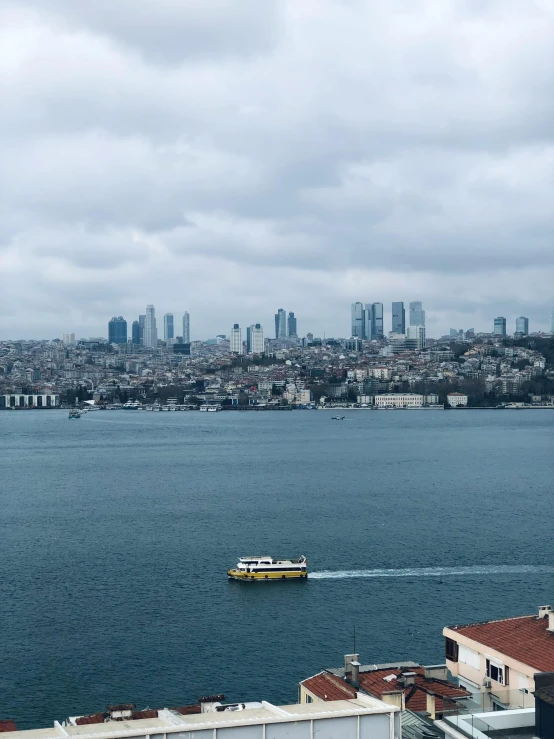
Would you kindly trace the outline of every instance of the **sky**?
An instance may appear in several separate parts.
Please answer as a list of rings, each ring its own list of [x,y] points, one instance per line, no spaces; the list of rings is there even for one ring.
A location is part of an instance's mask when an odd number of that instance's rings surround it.
[[[427,336],[439,336],[451,327],[491,331],[494,316],[505,315],[513,332],[517,315],[529,316],[531,330],[548,330],[554,299],[554,0],[123,0],[0,0],[0,339],[107,335],[107,320],[121,314],[131,323],[152,302],[161,327],[164,312],[190,313],[192,340],[229,332],[231,325],[261,322],[270,336],[277,307],[296,312],[299,335],[349,336],[351,302],[384,302],[386,331],[390,330],[391,300],[422,300],[427,314]]]

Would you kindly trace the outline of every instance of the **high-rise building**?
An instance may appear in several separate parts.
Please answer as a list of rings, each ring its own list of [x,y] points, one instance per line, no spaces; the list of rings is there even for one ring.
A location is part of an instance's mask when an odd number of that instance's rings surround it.
[[[287,329],[289,338],[298,338],[297,329],[297,320],[295,316],[294,312],[289,312],[288,316],[287,325]]]
[[[361,302],[356,302],[351,305],[351,337],[363,339],[365,337],[365,329],[364,325],[365,321],[364,307]]]
[[[285,310],[280,307],[275,315],[275,335],[277,339],[287,338],[287,315]]]
[[[239,324],[235,323],[232,328],[230,332],[230,352],[237,354],[242,355],[243,351],[242,337],[241,330]]]
[[[261,325],[258,323],[247,328],[247,347],[248,353],[255,354],[264,354],[264,344],[263,329]]]
[[[501,316],[495,318],[494,321],[493,334],[497,336],[501,336],[506,337],[506,318]]]
[[[132,325],[132,344],[137,345],[141,345],[141,330],[139,321],[135,320]]]
[[[425,312],[423,309],[421,301],[413,301],[409,303],[410,326],[425,326]]]
[[[529,335],[529,318],[521,316],[516,319],[516,329],[515,333],[521,335]]]
[[[140,316],[139,314],[140,337],[140,344],[144,344],[144,336],[146,321],[146,316],[145,314],[141,314]]]
[[[553,333],[554,333],[554,310],[551,315],[550,322],[550,332]]]
[[[119,344],[127,343],[128,338],[127,333],[127,321],[121,316],[117,317],[113,317],[109,322],[108,327],[108,340],[110,344],[114,343]]]
[[[363,315],[363,328],[362,335],[359,337],[370,341],[373,337],[373,304],[365,304]]]
[[[392,331],[396,334],[405,334],[406,330],[405,311],[404,302],[392,302]]]
[[[418,326],[410,326],[408,327],[406,336],[407,340],[415,342],[415,348],[420,350],[425,348],[426,338],[425,326],[420,325]]]
[[[145,323],[143,345],[150,348],[157,348],[157,340],[158,340],[154,305],[150,304],[146,306]]]
[[[73,333],[64,333],[63,336],[62,340],[64,344],[69,345],[74,345],[75,343],[75,334]]]
[[[188,312],[184,312],[182,322],[183,343],[190,343],[190,317]]]
[[[372,328],[371,333],[371,338],[378,340],[382,339],[384,335],[383,314],[383,303],[372,303],[372,320],[371,324]]]
[[[175,337],[174,328],[174,317],[172,313],[166,313],[164,316],[164,340],[168,346]]]

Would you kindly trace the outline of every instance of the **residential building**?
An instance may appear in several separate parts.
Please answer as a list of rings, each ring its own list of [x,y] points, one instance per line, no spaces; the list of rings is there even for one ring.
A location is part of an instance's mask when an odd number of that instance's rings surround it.
[[[190,317],[188,312],[184,312],[182,320],[182,333],[183,343],[190,343]]]
[[[477,702],[483,704],[486,698],[490,706],[500,709],[521,707],[523,693],[529,706],[528,696],[535,690],[535,672],[554,672],[554,612],[551,606],[541,606],[537,614],[444,628],[446,656],[446,664],[451,673],[458,678],[460,684],[476,695]]]
[[[515,333],[519,335],[529,335],[529,318],[521,316],[516,319],[516,328]]]
[[[298,338],[297,329],[297,320],[295,316],[294,312],[289,312],[287,322],[288,338]]]
[[[468,402],[468,397],[466,394],[457,392],[447,393],[447,402],[450,407],[463,407],[467,406]]]
[[[287,337],[287,315],[285,310],[280,307],[275,315],[275,335],[276,339],[281,339]]]
[[[164,316],[164,341],[169,345],[175,337],[174,328],[174,317],[172,313],[166,313]]]
[[[132,344],[137,345],[137,346],[141,344],[141,329],[139,321],[135,320],[132,325],[132,329],[131,338]]]
[[[258,323],[247,328],[247,352],[253,354],[264,354],[264,342],[263,329],[261,325]]]
[[[294,705],[276,706],[266,701],[245,702],[223,705],[224,695],[204,696],[198,704],[173,708],[135,710],[134,704],[111,705],[106,712],[85,716],[67,718],[63,727],[57,722],[49,729],[13,731],[13,722],[6,725],[6,739],[35,739],[38,733],[42,739],[78,739],[86,737],[100,736],[104,739],[128,739],[132,732],[133,739],[146,739],[157,736],[167,739],[296,739],[320,738],[325,739],[382,739],[401,738],[401,717],[397,707],[361,692],[348,699],[331,700],[320,706]]]
[[[506,337],[506,318],[501,316],[494,319],[494,323],[493,332],[494,335],[499,336]]]
[[[235,323],[232,328],[230,332],[230,352],[235,354],[242,355],[243,351],[242,337],[241,330],[239,324]]]
[[[62,340],[64,344],[69,345],[74,345],[75,343],[75,334],[73,333],[64,333],[63,336]]]
[[[145,323],[143,345],[150,348],[156,348],[158,339],[154,304],[150,304],[146,306]]]
[[[390,408],[419,408],[423,407],[424,401],[424,397],[422,394],[410,393],[386,393],[375,395],[374,404],[379,408],[385,409]]]
[[[536,700],[535,704],[536,710],[534,736],[540,739],[554,739],[554,673],[535,674],[535,690],[534,695]]]
[[[471,692],[447,680],[446,664],[426,667],[415,662],[409,661],[394,663],[361,665],[359,661],[359,654],[350,654],[344,656],[344,667],[326,669],[300,682],[299,699],[301,704],[354,699],[358,693],[362,693],[396,706],[401,710],[408,709],[415,712],[429,714],[434,718],[458,712],[458,703],[471,698]]]
[[[425,312],[423,309],[421,301],[413,301],[409,303],[410,322],[410,326],[425,326]]]
[[[392,332],[396,334],[405,334],[406,330],[405,309],[404,302],[392,302]]]
[[[108,342],[111,344],[120,344],[127,343],[128,339],[127,330],[127,321],[121,316],[117,317],[113,317],[109,322],[108,327]]]
[[[365,338],[364,321],[365,321],[364,308],[363,304],[360,302],[356,302],[351,305],[351,337],[362,339]]]

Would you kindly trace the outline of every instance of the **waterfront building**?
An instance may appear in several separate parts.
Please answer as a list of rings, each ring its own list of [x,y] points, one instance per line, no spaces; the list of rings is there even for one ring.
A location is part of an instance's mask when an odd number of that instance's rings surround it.
[[[143,345],[150,348],[157,348],[157,340],[158,340],[154,305],[150,304],[146,306],[145,323]]]
[[[449,670],[458,680],[460,684],[476,696],[476,701],[481,705],[489,704],[497,710],[520,708],[523,694],[527,705],[533,706],[533,693],[535,689],[535,674],[541,672],[554,672],[554,612],[551,606],[541,606],[536,614],[519,617],[488,621],[462,626],[453,626],[444,628],[446,663]]]
[[[410,326],[425,326],[425,312],[423,309],[421,301],[411,301],[409,304]]]
[[[410,393],[386,393],[376,395],[374,400],[375,406],[382,409],[391,408],[421,408],[424,403],[424,397],[422,394]]]
[[[13,408],[52,408],[59,407],[60,403],[60,396],[49,394],[33,394],[29,395],[20,393],[8,394],[0,395],[0,409]]]
[[[258,323],[247,328],[247,350],[249,354],[264,354],[264,342],[263,329],[261,325]]]
[[[65,721],[63,727],[57,721],[51,729],[8,731],[6,739],[53,739],[77,739],[97,736],[103,739],[148,739],[155,736],[164,739],[301,739],[317,738],[326,739],[382,739],[401,738],[401,715],[398,707],[356,690],[353,696],[323,703],[319,706],[301,705],[297,704],[276,706],[266,701],[258,701],[224,704],[224,694],[201,697],[196,704],[172,708],[135,710],[135,704],[120,704],[108,707],[107,711],[87,716],[72,716]],[[12,721],[8,729],[14,729]]]
[[[287,322],[287,329],[289,338],[298,338],[297,329],[297,320],[295,316],[294,312],[289,312]]]
[[[516,328],[515,333],[519,335],[529,335],[529,318],[521,316],[516,319]]]
[[[117,317],[113,317],[109,322],[108,327],[108,342],[111,344],[120,344],[127,343],[128,339],[127,328],[127,321],[121,316]]]
[[[189,312],[185,311],[183,315],[182,322],[182,332],[183,336],[182,336],[184,344],[190,343],[190,317]]]
[[[174,317],[172,313],[166,313],[164,316],[164,341],[169,345],[175,336],[174,329]]]
[[[242,355],[243,351],[242,337],[241,330],[239,324],[235,323],[232,328],[230,332],[230,352],[235,354]]]
[[[404,302],[392,302],[392,332],[396,334],[405,334],[406,329],[405,312]]]
[[[356,302],[351,305],[351,337],[362,339],[365,337],[365,318],[364,307],[361,302]]]
[[[139,321],[135,320],[132,325],[132,329],[131,338],[132,344],[137,345],[137,346],[141,344],[141,330]]]
[[[501,316],[495,318],[494,321],[493,334],[496,336],[500,336],[505,337],[507,333],[506,330],[506,318]]]
[[[275,315],[275,335],[276,339],[281,339],[287,337],[287,315],[285,310],[280,307]]]
[[[467,394],[456,392],[451,393],[447,394],[447,402],[450,407],[463,407],[467,406],[468,402],[468,398]]]

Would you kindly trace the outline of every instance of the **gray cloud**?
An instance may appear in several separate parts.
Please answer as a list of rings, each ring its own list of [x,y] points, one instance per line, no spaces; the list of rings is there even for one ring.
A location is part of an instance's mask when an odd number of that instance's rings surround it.
[[[554,9],[550,0],[465,2],[297,0],[189,0],[126,0],[77,3],[67,0],[0,0],[0,78],[5,112],[0,119],[0,268],[8,281],[0,296],[4,336],[58,335],[63,331],[103,334],[110,315],[123,313],[130,321],[151,301],[160,312],[190,310],[196,337],[226,331],[231,321],[269,323],[278,305],[294,310],[301,318],[301,332],[348,334],[349,302],[423,298],[435,334],[461,322],[486,330],[497,313],[529,315],[535,328],[545,328],[554,303],[554,215]]]

